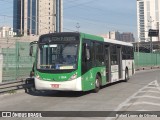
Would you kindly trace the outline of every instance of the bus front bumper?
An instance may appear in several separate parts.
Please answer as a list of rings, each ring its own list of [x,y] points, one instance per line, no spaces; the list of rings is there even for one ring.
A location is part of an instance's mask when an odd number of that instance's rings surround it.
[[[61,82],[54,82],[53,80],[53,82],[41,80],[37,78],[35,78],[35,88],[38,90],[51,90],[66,91],[82,91],[82,88],[81,77],[74,80]]]

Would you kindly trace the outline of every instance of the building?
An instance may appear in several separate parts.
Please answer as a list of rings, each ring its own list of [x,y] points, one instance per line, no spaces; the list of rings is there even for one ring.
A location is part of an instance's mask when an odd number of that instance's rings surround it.
[[[27,35],[31,35],[31,34],[35,35],[39,35],[47,33],[51,33],[55,32],[56,28],[56,1],[58,0],[14,0],[13,15],[14,13],[13,25],[14,31],[25,36]]]
[[[134,42],[135,40],[133,33],[129,32],[119,33],[121,32],[115,31],[110,31],[112,32],[108,32],[107,34],[100,35],[100,36],[105,38],[117,40],[121,41],[130,42]]]
[[[121,40],[120,37],[120,33],[117,31],[112,31],[108,33],[109,38],[112,39],[117,40]]]
[[[160,23],[159,25],[160,19],[160,0],[137,0],[137,21],[138,37],[139,41],[144,42],[150,41],[150,37],[149,39],[148,34],[149,29],[159,29]],[[153,36],[152,41],[158,41],[159,39],[159,37],[154,37]]]
[[[13,33],[13,28],[7,27],[0,27],[0,38],[13,37],[17,34],[14,32]]]
[[[116,40],[120,40],[120,33],[117,31],[111,31],[106,34],[99,35],[102,37]]]
[[[135,40],[133,33],[127,32],[125,32],[121,34],[121,40],[125,42],[134,42]]]

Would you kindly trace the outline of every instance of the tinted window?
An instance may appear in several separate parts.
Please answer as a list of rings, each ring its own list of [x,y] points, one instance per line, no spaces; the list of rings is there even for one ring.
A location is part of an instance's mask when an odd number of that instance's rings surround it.
[[[96,49],[95,62],[96,66],[100,66],[104,65],[104,51],[103,50],[104,48],[102,43],[96,43],[95,41],[95,51]]]
[[[129,59],[133,59],[134,57],[134,52],[133,47],[123,46],[122,49],[122,59],[124,60]]]
[[[111,65],[117,65],[118,64],[117,57],[118,59],[117,52],[117,46],[116,45],[112,45],[110,46],[111,56]]]

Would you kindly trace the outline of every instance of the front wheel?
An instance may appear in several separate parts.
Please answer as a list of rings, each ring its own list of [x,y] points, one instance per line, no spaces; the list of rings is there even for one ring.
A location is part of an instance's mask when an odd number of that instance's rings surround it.
[[[98,75],[96,75],[95,85],[95,89],[94,90],[93,89],[94,93],[98,93],[100,89],[100,76]]]

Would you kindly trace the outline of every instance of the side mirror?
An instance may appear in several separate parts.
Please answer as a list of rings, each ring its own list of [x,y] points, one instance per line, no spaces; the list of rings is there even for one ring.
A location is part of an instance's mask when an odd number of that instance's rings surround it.
[[[30,46],[29,54],[32,58],[33,54],[33,46],[34,44],[38,44],[38,42],[36,41],[32,42],[31,41]]]
[[[29,54],[32,58],[33,52],[33,46],[31,44]]]

